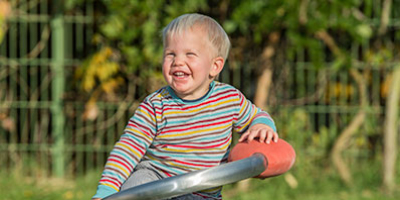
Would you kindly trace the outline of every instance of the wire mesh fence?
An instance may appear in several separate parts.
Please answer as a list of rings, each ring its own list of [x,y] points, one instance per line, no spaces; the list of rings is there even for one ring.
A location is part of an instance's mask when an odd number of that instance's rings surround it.
[[[71,174],[81,174],[103,166],[112,147],[122,133],[127,122],[140,99],[131,99],[124,101],[98,101],[95,107],[88,112],[87,102],[78,98],[73,84],[74,72],[88,55],[93,51],[91,43],[94,32],[95,5],[92,0],[71,12],[58,11],[56,5],[62,1],[50,0],[21,0],[14,2],[15,12],[8,20],[8,28],[0,47],[0,168],[4,171],[17,171],[22,174],[34,176],[45,176]],[[288,135],[292,131],[308,130],[310,135],[290,136],[295,140],[303,141],[302,137],[321,137],[323,131],[327,132],[325,138],[334,139],[339,131],[345,127],[360,107],[360,85],[348,69],[335,70],[330,66],[329,59],[325,59],[327,67],[322,69],[316,68],[307,60],[307,51],[299,50],[294,59],[277,62],[280,66],[275,67],[273,85],[270,90],[268,111],[275,115],[279,127],[283,127],[283,135]],[[360,140],[376,139],[380,133],[391,70],[399,63],[390,63],[376,64],[360,63],[354,69],[363,75],[368,100],[367,111],[368,121],[361,131]],[[226,66],[219,79],[240,88],[251,99],[254,95],[257,73],[255,69],[258,63],[251,63],[249,57],[249,62],[239,66]],[[386,37],[388,43],[393,44],[400,29],[400,14],[394,12],[390,27],[391,34]],[[355,60],[369,49],[368,44],[351,43],[349,47],[353,50]],[[90,113],[97,115],[92,120],[88,120]],[[393,8],[400,5],[395,2]]]

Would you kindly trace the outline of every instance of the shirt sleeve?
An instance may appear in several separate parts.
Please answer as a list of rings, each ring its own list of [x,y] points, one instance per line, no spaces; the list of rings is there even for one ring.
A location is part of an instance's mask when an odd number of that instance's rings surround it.
[[[132,118],[129,121],[124,131],[124,133],[115,145],[108,158],[98,186],[96,194],[93,198],[103,198],[119,191],[121,186],[130,175],[138,163],[142,158],[155,137],[157,131],[156,128],[156,119],[154,110],[152,104],[146,100],[140,104]]]
[[[238,92],[238,98],[237,117],[235,121],[234,122],[234,130],[240,133],[241,133],[245,132],[248,128],[256,124],[263,124],[267,125],[273,129],[276,133],[276,127],[274,122],[270,115],[266,112],[255,106],[252,102],[245,98],[245,97],[239,90]]]

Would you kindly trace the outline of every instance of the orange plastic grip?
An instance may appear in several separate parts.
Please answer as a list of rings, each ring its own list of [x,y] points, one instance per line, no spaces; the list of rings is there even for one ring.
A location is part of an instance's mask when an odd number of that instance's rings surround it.
[[[249,143],[247,141],[236,144],[231,151],[228,158],[229,162],[238,160],[246,158],[253,155],[255,153],[259,153],[263,154],[266,158],[267,165],[267,169],[255,178],[266,178],[276,176],[284,173],[291,169],[294,164],[296,156],[295,152],[292,146],[288,143],[282,139],[279,139],[277,143],[273,142],[269,144],[264,143],[254,140]]]

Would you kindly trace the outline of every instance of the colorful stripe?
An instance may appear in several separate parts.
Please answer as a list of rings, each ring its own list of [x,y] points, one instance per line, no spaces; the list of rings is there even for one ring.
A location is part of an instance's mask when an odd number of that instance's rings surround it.
[[[170,93],[170,88],[166,87],[148,96],[139,106],[134,115],[129,121],[124,134],[116,144],[108,159],[100,184],[114,189],[118,192],[121,185],[132,172],[139,161],[148,162],[165,177],[172,176],[219,165],[226,160],[232,140],[232,129],[240,132],[245,131],[253,122],[266,124],[275,127],[269,114],[259,109],[248,100],[244,96],[240,91],[229,85],[213,81],[208,97],[195,102],[186,103],[179,99],[175,95]],[[221,187],[211,189],[195,194],[210,198],[221,199]]]

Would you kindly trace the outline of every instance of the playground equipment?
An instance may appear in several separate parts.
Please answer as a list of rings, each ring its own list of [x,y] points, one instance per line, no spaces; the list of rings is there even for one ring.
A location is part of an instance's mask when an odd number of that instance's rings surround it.
[[[276,176],[284,173],[290,169],[293,165],[296,157],[294,149],[286,141],[279,139],[277,143],[273,142],[269,144],[261,143],[257,141],[239,143],[232,149],[228,158],[229,162],[215,167],[167,178],[138,186],[116,193],[104,199],[109,200],[150,200],[174,197],[190,193],[207,189],[232,183],[245,179],[254,177],[257,178],[266,178]]]

